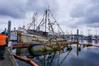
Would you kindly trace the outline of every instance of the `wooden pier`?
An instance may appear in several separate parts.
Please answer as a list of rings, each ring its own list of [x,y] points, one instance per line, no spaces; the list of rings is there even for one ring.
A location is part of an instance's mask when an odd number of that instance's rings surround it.
[[[6,48],[5,53],[4,55],[5,59],[0,61],[0,66],[17,66],[16,61],[8,48]]]

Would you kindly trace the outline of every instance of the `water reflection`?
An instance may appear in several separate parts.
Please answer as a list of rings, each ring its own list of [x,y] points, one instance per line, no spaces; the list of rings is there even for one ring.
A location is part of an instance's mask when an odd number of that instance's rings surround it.
[[[99,59],[99,48],[92,47],[86,48],[82,48],[81,51],[80,51],[78,56],[77,57],[76,51],[76,47],[73,47],[73,49],[68,56],[60,65],[61,66],[99,66],[99,61],[98,63]],[[63,60],[63,58],[67,55],[67,51],[66,53],[62,53],[59,57],[58,55],[56,56],[55,57],[53,62],[51,66],[59,66],[59,62],[60,64],[61,60]],[[26,64],[22,65],[21,63],[23,62],[20,63],[20,62],[17,63],[21,65],[19,66],[31,66],[29,65],[24,65]],[[37,61],[39,64],[39,66],[44,66],[40,63],[39,62],[39,61]],[[94,41],[93,43],[95,44]],[[98,44],[98,43],[97,42],[97,44]]]
[[[86,48],[82,49],[82,50],[77,57],[76,53],[76,49],[73,50],[67,58],[68,59],[63,60],[65,61],[59,66],[99,66],[99,61],[98,63],[99,59],[99,51],[98,53],[99,49],[99,48]],[[64,53],[60,55],[60,61],[63,57],[64,59],[64,56],[67,54],[65,53]],[[55,65],[57,66],[56,63]]]

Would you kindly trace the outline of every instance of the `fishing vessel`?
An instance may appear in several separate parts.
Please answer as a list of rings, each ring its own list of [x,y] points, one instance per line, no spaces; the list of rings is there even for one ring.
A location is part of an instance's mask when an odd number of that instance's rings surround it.
[[[11,30],[11,22],[8,22],[8,35],[9,39],[7,40],[9,40],[8,44],[10,45],[7,49],[6,47],[5,56],[6,59],[4,60],[5,66],[7,65],[10,66],[21,66],[17,63],[17,59],[19,61],[21,61],[30,65],[31,66],[39,66],[39,65],[40,62],[41,66],[52,66],[53,63],[56,56],[58,57],[57,64],[59,66],[61,66],[61,64],[67,57],[72,50],[73,48],[71,47],[76,46],[77,48],[77,55],[79,55],[79,51],[80,52],[83,46],[83,48],[86,47],[91,47],[89,46],[99,47],[98,45],[86,44],[80,44],[79,39],[79,31],[77,28],[76,40],[74,41],[68,41],[65,36],[65,35],[57,21],[54,17],[51,11],[49,10],[51,9],[46,9],[44,12],[44,13],[41,20],[40,20],[38,24],[35,23],[37,23],[36,20],[37,13],[34,13],[32,20],[33,19],[32,21],[26,29],[25,26],[21,27],[20,27],[16,30],[17,29]],[[59,62],[60,58],[60,54],[65,53],[63,52],[67,53],[65,57]],[[37,59],[38,61],[39,63],[37,63],[38,62],[34,60]],[[0,63],[0,65],[4,64],[2,63],[4,62]],[[32,26],[32,30],[31,28]]]

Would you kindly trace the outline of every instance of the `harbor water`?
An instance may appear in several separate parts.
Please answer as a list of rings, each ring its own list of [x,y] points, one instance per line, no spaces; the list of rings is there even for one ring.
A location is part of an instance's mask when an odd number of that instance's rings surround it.
[[[80,50],[79,55],[77,55],[77,50],[76,52],[77,48],[75,47],[73,47],[72,51],[69,53],[67,57],[66,56],[68,52],[61,53],[59,56],[57,54],[55,57],[52,64],[50,65],[53,66],[99,66],[99,61],[98,63],[99,59],[99,48],[93,47],[81,48],[81,52]],[[19,65],[20,66],[32,66],[27,64],[26,64],[22,62],[17,61],[17,62]],[[38,62],[39,66],[41,66],[43,65]],[[94,42],[93,41],[93,43],[94,43]],[[97,44],[98,46],[98,43]]]

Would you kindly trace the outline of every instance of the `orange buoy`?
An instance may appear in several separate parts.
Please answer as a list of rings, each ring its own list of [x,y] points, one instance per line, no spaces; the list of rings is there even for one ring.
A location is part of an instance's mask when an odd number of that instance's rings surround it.
[[[0,34],[0,46],[2,46],[6,45],[6,42],[7,36],[3,34]]]

